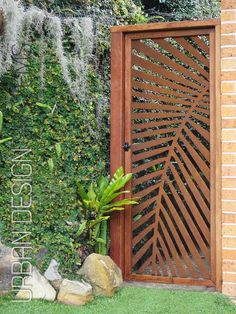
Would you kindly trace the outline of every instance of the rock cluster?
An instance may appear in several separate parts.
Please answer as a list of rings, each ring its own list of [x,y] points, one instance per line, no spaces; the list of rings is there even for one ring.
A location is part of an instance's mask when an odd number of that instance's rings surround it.
[[[112,296],[116,290],[120,288],[123,282],[121,271],[109,256],[105,256],[93,253],[87,257],[83,265],[78,273],[83,279],[79,280],[73,280],[63,279],[58,270],[59,264],[53,258],[43,277],[34,266],[31,276],[25,278],[25,284],[18,293],[16,297],[20,299],[29,299],[28,290],[29,286],[32,294],[32,299],[55,300],[62,303],[73,305],[83,305],[92,300],[94,296],[100,295],[107,296]]]

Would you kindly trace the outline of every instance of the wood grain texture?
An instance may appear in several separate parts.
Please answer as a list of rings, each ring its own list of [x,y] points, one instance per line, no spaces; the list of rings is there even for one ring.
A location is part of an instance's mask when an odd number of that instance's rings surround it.
[[[213,20],[195,21],[189,21],[173,22],[155,23],[145,24],[135,25],[115,26],[111,27],[111,32],[127,32],[131,33],[132,32],[149,31],[166,30],[166,29],[170,30],[191,29],[197,28],[198,29],[209,27],[214,27],[217,25],[219,25],[220,21],[219,19],[211,19]]]
[[[114,33],[112,36],[111,65],[111,133],[110,137],[111,143],[110,149],[111,161],[111,166],[110,171],[112,176],[119,166],[124,166],[124,154],[122,148],[124,140],[124,77],[123,73],[124,63],[124,37],[123,33]],[[120,268],[124,271],[124,212],[113,212],[110,221],[111,238],[110,255]]]

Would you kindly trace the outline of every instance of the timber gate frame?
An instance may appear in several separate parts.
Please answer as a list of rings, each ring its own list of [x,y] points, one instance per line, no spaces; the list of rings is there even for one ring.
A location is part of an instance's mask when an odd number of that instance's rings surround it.
[[[208,34],[210,42],[210,56],[209,60],[210,76],[210,82],[209,86],[210,94],[210,139],[209,159],[210,163],[209,184],[210,234],[209,238],[210,244],[210,253],[209,262],[210,266],[209,277],[199,279],[193,276],[175,276],[169,275],[165,276],[159,275],[141,274],[133,273],[131,264],[132,250],[131,206],[127,206],[124,212],[114,212],[111,217],[110,227],[111,233],[111,242],[110,255],[122,270],[125,280],[131,280],[193,285],[214,286],[217,290],[221,290],[222,277],[221,262],[221,145],[221,122],[220,99],[220,20],[209,20],[207,21],[189,21],[147,24],[143,25],[117,26],[111,28],[112,41],[111,60],[111,174],[113,174],[118,167],[123,166],[126,172],[130,172],[132,168],[131,161],[131,151],[125,151],[123,146],[125,142],[131,143],[132,139],[131,128],[131,92],[132,88],[131,83],[131,45],[132,39],[149,39],[153,38],[158,39],[182,36],[192,36]],[[131,182],[126,189],[132,190]]]

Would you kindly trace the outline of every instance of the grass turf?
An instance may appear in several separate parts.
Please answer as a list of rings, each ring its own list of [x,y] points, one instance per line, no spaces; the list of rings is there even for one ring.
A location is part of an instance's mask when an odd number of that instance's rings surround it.
[[[111,298],[97,298],[87,305],[78,307],[73,306],[69,306],[55,302],[38,301],[36,300],[26,303],[17,303],[13,302],[11,297],[0,298],[0,314],[76,314],[147,314],[145,313],[156,314],[161,313],[165,314],[169,313],[182,314],[227,314],[236,313],[236,306],[232,304],[230,300],[219,293],[203,292],[177,291],[161,289],[141,288],[125,287],[117,293]]]

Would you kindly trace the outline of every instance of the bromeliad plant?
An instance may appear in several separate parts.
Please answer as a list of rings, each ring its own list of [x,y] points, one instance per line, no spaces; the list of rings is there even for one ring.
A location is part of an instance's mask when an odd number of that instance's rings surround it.
[[[110,217],[110,213],[114,211],[121,211],[125,209],[125,205],[137,204],[136,199],[124,199],[116,201],[114,200],[119,196],[123,194],[129,193],[129,191],[121,190],[132,177],[130,173],[125,175],[122,167],[119,167],[110,181],[107,177],[101,177],[98,184],[91,183],[87,192],[84,189],[81,182],[77,182],[78,190],[80,199],[79,203],[81,213],[83,218],[77,232],[77,236],[87,237],[87,244],[91,249],[97,253],[105,255],[107,254],[109,245],[108,240],[108,221]]]

